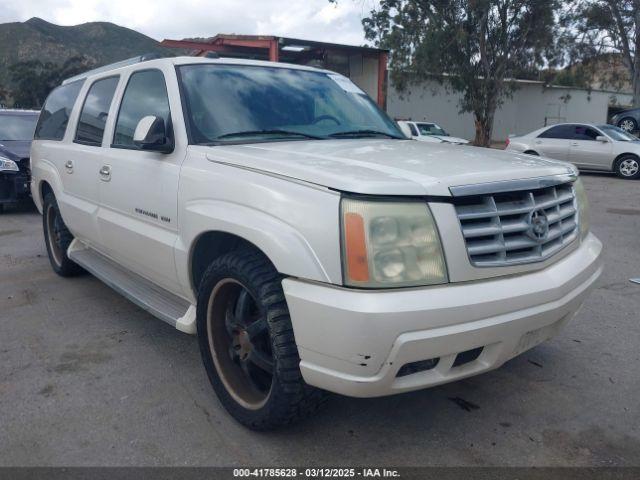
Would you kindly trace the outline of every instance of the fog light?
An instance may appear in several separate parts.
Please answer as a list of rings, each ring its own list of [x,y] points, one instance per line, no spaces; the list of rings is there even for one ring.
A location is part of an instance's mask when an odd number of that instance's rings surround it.
[[[398,372],[396,376],[401,377],[424,371],[430,370],[436,367],[439,362],[440,357],[414,362],[409,363],[402,366]]]

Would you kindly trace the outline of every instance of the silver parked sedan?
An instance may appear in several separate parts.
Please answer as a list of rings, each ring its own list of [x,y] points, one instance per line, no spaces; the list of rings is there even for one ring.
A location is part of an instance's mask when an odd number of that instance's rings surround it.
[[[640,139],[612,125],[573,124],[561,124],[545,127],[528,134],[509,138],[506,149],[570,162],[582,169],[608,171],[613,171],[619,176],[626,179],[634,179],[640,177]]]

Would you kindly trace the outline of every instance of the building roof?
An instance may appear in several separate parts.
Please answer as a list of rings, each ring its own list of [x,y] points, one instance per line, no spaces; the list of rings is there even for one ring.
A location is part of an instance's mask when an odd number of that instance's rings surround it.
[[[175,40],[165,39],[160,44],[166,47],[182,48],[205,51],[211,46],[222,47],[228,47],[231,49],[261,49],[268,48],[272,42],[276,42],[281,51],[300,52],[319,49],[376,54],[383,52],[388,52],[388,50],[364,46],[357,46],[309,40],[269,35],[250,35],[228,34],[218,34],[216,36],[204,39],[193,39]],[[297,46],[301,50],[294,50]]]

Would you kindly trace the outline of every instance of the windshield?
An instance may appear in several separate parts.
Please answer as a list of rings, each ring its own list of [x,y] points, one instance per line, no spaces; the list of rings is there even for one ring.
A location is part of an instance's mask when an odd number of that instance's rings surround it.
[[[347,78],[336,74],[275,67],[261,67],[241,65],[202,64],[182,66],[178,68],[186,110],[187,121],[191,142],[196,144],[245,143],[249,142],[337,138],[377,137],[384,138],[405,138],[392,121],[376,104]]]
[[[431,123],[415,123],[421,135],[428,135],[449,136],[442,128],[435,124]]]
[[[620,128],[616,126],[610,125],[601,125],[597,127],[607,135],[613,139],[619,141],[637,141],[638,138],[626,132]]]
[[[0,141],[21,141],[32,140],[39,115],[4,114],[0,114]]]

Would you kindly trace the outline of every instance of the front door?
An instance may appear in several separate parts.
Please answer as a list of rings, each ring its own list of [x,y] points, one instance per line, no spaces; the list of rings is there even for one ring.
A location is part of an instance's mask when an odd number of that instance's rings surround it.
[[[133,71],[129,77],[119,107],[119,111],[111,132],[112,143],[102,160],[100,183],[100,197],[101,207],[98,214],[98,221],[102,243],[107,254],[133,271],[175,293],[180,294],[174,259],[174,248],[178,231],[177,196],[179,175],[185,148],[175,148],[171,154],[142,150],[133,143],[133,135],[139,120],[148,115],[163,117],[166,126],[171,129],[171,112],[164,73],[158,69]]]
[[[610,170],[613,162],[613,143],[607,139],[607,141],[597,141],[596,137],[605,135],[589,126],[577,125],[575,129],[574,139],[571,143],[569,161],[581,167],[585,168],[603,170]]]

